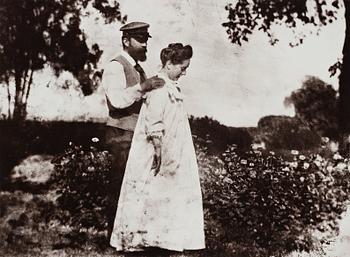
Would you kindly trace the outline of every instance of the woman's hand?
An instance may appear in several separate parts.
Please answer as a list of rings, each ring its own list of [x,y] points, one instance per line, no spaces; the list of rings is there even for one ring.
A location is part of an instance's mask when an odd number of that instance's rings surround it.
[[[152,170],[154,170],[154,176],[155,176],[160,172],[161,160],[161,146],[162,142],[161,137],[152,137],[152,139],[151,140],[154,147],[154,155],[152,167]]]
[[[154,169],[154,176],[155,176],[159,173],[161,164],[161,147],[156,147],[155,150],[154,158],[153,160],[152,169]]]

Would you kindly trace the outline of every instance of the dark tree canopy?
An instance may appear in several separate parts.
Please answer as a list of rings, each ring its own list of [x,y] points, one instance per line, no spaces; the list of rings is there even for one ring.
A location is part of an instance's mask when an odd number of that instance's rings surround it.
[[[228,13],[228,21],[222,24],[226,28],[229,38],[232,43],[241,45],[243,41],[248,41],[251,34],[256,30],[261,30],[268,35],[272,44],[276,43],[279,40],[273,35],[273,24],[283,24],[292,29],[306,25],[312,25],[319,28],[333,22],[339,17],[340,9],[345,9],[345,33],[345,39],[342,52],[342,60],[331,66],[330,71],[333,76],[336,70],[340,69],[339,82],[339,101],[337,115],[339,128],[342,134],[350,134],[350,30],[350,0],[272,0],[268,1],[262,0],[236,0],[233,4],[229,4],[225,7]],[[299,43],[303,43],[304,35],[298,39]]]
[[[90,50],[87,44],[85,34],[80,28],[81,19],[82,15],[88,15],[87,7],[92,7],[98,10],[107,23],[117,21],[124,22],[126,18],[121,15],[118,2],[115,1],[113,5],[109,5],[107,0],[53,0],[49,1],[43,0],[0,0],[0,83],[7,85],[10,103],[11,97],[9,92],[10,82],[14,81],[16,87],[15,102],[13,118],[20,120],[24,119],[26,115],[26,107],[34,72],[43,69],[46,65],[50,65],[58,76],[63,71],[69,71],[77,78],[84,94],[91,94],[94,86],[93,73],[96,69],[96,65],[102,53],[98,45],[94,44]]]
[[[302,87],[292,92],[290,96],[285,99],[286,104],[290,104],[294,105],[296,116],[308,125],[314,131],[318,132],[321,136],[325,136],[336,140],[338,131],[337,124],[337,93],[332,86],[328,84],[316,77],[311,76],[304,81]]]
[[[284,24],[290,28],[296,28],[298,24],[301,25],[312,24],[316,26],[322,26],[333,22],[337,17],[337,12],[339,8],[339,0],[326,1],[324,0],[272,0],[268,1],[262,0],[239,0],[234,4],[229,4],[225,7],[229,14],[228,17],[228,22],[223,23],[223,25],[227,30],[227,32],[232,43],[237,43],[241,45],[242,40],[248,41],[249,35],[256,29],[261,30],[269,35],[272,43],[276,43],[278,39],[273,37],[273,34],[271,30],[273,24]]]

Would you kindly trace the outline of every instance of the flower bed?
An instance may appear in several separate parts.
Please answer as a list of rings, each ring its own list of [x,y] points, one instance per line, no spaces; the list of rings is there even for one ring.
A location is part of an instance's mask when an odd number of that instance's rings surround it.
[[[326,159],[317,154],[312,154],[308,156],[301,155],[296,151],[292,151],[293,157],[292,161],[285,161],[281,156],[277,156],[272,152],[252,151],[240,152],[233,146],[224,153],[221,158],[217,158],[217,166],[203,178],[205,206],[208,211],[206,220],[215,220],[222,229],[219,244],[242,243],[250,245],[256,245],[263,252],[270,255],[286,253],[296,250],[311,251],[318,242],[326,239],[331,233],[337,230],[337,222],[341,215],[345,211],[350,198],[350,184],[349,161],[338,154],[334,155],[333,159]],[[315,231],[320,231],[320,237],[314,238]]]

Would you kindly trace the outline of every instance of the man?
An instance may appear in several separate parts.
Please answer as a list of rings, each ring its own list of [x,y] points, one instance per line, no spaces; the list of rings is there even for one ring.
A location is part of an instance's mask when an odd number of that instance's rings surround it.
[[[155,76],[147,79],[143,70],[138,62],[143,62],[146,60],[147,42],[151,36],[148,32],[149,24],[141,22],[131,22],[121,27],[122,37],[123,51],[116,57],[105,67],[102,80],[102,84],[105,91],[109,114],[106,131],[106,145],[112,155],[112,161],[111,180],[108,197],[109,199],[107,214],[108,218],[108,239],[113,229],[113,225],[119,194],[133,134],[141,106],[141,99],[144,93],[153,89],[164,85],[164,80]]]

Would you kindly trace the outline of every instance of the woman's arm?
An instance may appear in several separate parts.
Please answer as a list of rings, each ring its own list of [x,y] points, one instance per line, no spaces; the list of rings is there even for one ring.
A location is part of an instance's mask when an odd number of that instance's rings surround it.
[[[145,105],[145,124],[146,134],[149,141],[153,144],[154,148],[154,159],[152,169],[154,169],[155,175],[159,174],[161,163],[161,153],[163,137],[165,132],[163,119],[164,117],[165,104],[167,99],[167,95],[163,89],[156,89],[149,93],[146,100]]]

